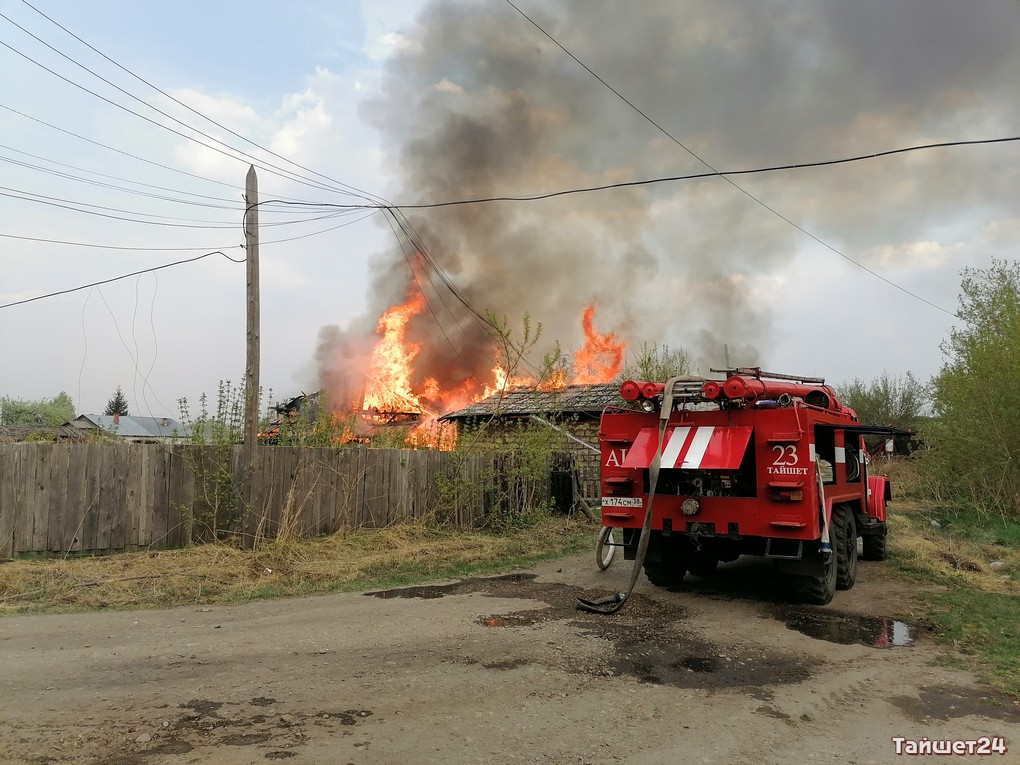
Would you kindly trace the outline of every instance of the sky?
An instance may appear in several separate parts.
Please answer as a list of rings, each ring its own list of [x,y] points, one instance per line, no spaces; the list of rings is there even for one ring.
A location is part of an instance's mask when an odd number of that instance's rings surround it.
[[[105,59],[22,2],[8,0],[0,17],[0,305],[216,251],[241,260],[244,177],[251,163],[258,165],[260,200],[299,200],[316,206],[261,206],[261,384],[278,399],[318,388],[326,358],[353,336],[370,339],[377,317],[418,283],[408,268],[408,247],[382,213],[321,206],[363,203],[350,187],[403,204],[545,192],[639,179],[842,158],[920,144],[1019,135],[1019,5],[1008,0],[964,4],[948,0],[777,2],[515,2],[516,6],[659,126],[653,126],[503,0],[330,2],[173,4],[33,1],[32,5],[124,68]],[[941,367],[940,343],[953,324],[961,270],[1020,255],[1020,144],[1003,143],[926,151],[838,166],[732,178],[710,178],[536,201],[408,211],[406,220],[463,297],[517,326],[526,311],[545,328],[540,347],[581,343],[580,311],[595,304],[597,327],[631,343],[660,342],[690,350],[702,370],[730,362],[839,381],[909,371],[925,381]],[[220,256],[0,310],[0,395],[34,399],[69,392],[79,412],[100,412],[119,384],[136,414],[177,415],[179,398],[215,397],[219,380],[240,381],[245,365],[245,267]],[[456,303],[430,282],[431,303],[412,328],[424,366],[467,374],[492,362]]]

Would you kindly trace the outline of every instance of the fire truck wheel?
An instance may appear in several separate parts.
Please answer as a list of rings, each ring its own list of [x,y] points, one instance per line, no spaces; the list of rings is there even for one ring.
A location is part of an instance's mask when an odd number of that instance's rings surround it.
[[[718,557],[710,553],[696,553],[691,558],[689,565],[689,569],[691,573],[697,576],[702,577],[710,576],[716,572],[719,561]]]
[[[833,546],[837,564],[837,576],[836,583],[837,589],[848,590],[854,586],[857,574],[857,545],[856,526],[852,510],[846,505],[837,505],[833,511]]]
[[[601,528],[597,535],[596,556],[596,564],[600,570],[606,570],[611,564],[615,555],[618,535],[615,532],[615,527],[606,526]]]
[[[887,538],[884,528],[881,534],[869,535],[863,536],[862,559],[870,561],[884,561],[887,557]]]
[[[686,575],[686,567],[675,560],[660,562],[646,561],[644,565],[644,572],[649,581],[654,585],[660,587],[675,587],[681,585]]]
[[[836,590],[837,570],[837,555],[834,551],[829,557],[820,576],[798,576],[799,594],[801,600],[806,603],[817,605],[827,605],[833,598]]]

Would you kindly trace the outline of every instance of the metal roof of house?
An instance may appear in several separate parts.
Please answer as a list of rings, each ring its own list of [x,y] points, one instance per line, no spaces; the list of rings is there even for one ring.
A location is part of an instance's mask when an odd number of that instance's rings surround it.
[[[167,417],[119,416],[119,422],[114,422],[114,415],[83,414],[75,419],[74,423],[90,424],[118,436],[133,438],[154,438],[185,437],[190,433],[186,426],[172,418]]]
[[[55,440],[65,440],[82,441],[85,437],[81,429],[69,425],[53,426],[0,426],[0,442],[50,439]]]
[[[571,385],[561,389],[545,391],[528,388],[517,388],[497,394],[457,411],[443,415],[440,419],[446,421],[492,416],[524,416],[534,414],[577,414],[582,413],[599,414],[607,406],[623,406],[625,401],[619,396],[619,383]]]

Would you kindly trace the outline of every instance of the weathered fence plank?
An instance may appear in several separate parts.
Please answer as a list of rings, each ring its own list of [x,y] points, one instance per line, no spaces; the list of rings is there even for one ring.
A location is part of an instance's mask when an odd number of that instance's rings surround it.
[[[89,551],[98,549],[97,544],[100,508],[103,444],[86,444],[84,449],[85,455],[82,520],[81,545],[79,549]]]
[[[85,485],[87,450],[65,447],[67,456],[66,499],[64,506],[66,514],[63,524],[59,548],[64,554],[82,550],[82,531],[88,506],[85,491]]]
[[[53,451],[44,444],[31,444],[30,448],[35,470],[34,480],[30,492],[33,521],[32,545],[34,550],[46,550],[47,540],[47,533],[46,529],[49,511],[49,495],[50,467]]]
[[[16,458],[14,466],[14,501],[15,509],[14,542],[14,552],[27,551],[34,551],[32,532],[34,518],[29,498],[34,477],[35,467],[31,460],[34,453],[31,445],[16,445]]]
[[[48,550],[54,552],[62,552],[64,548],[64,525],[71,523],[71,515],[68,511],[68,480],[70,451],[66,446],[58,445],[52,450],[49,474],[46,476],[48,483],[48,511],[45,530]]]
[[[16,515],[20,508],[15,501],[15,488],[17,484],[16,465],[21,453],[21,449],[6,449],[0,451],[0,558],[7,558],[13,556],[15,549],[15,538]]]

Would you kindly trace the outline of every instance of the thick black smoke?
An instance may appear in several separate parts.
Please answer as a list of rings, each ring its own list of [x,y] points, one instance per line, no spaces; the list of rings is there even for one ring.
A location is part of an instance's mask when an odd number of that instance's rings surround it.
[[[1020,14],[1011,2],[972,4],[941,0],[716,3],[709,0],[524,3],[531,17],[691,151],[656,130],[505,3],[438,0],[425,9],[388,67],[384,96],[368,106],[400,179],[390,198],[407,203],[525,194],[706,170],[692,151],[720,170],[841,156],[940,139],[1016,131],[1016,94],[988,90],[1006,68],[1020,72],[1014,34]],[[470,304],[517,321],[526,312],[544,325],[546,341],[579,346],[581,310],[594,301],[597,329],[617,331],[632,342],[663,342],[690,350],[703,370],[721,363],[724,343],[734,364],[767,363],[782,290],[796,290],[797,276],[785,272],[798,249],[813,253],[816,276],[836,258],[722,178],[562,197],[540,202],[508,202],[408,212],[412,227]],[[956,210],[961,193],[980,188],[986,193],[975,204],[995,205],[994,156],[972,152],[935,154],[841,168],[736,179],[750,193],[823,238],[865,260],[874,248],[927,239],[927,228]],[[410,323],[410,337],[422,346],[415,373],[451,388],[470,378],[490,380],[491,345],[468,310],[432,274],[411,275],[407,242],[376,262],[369,315],[358,326],[323,334],[320,355],[328,370],[344,350],[361,344],[380,312],[421,286],[431,305]],[[852,321],[852,302],[835,308]]]

